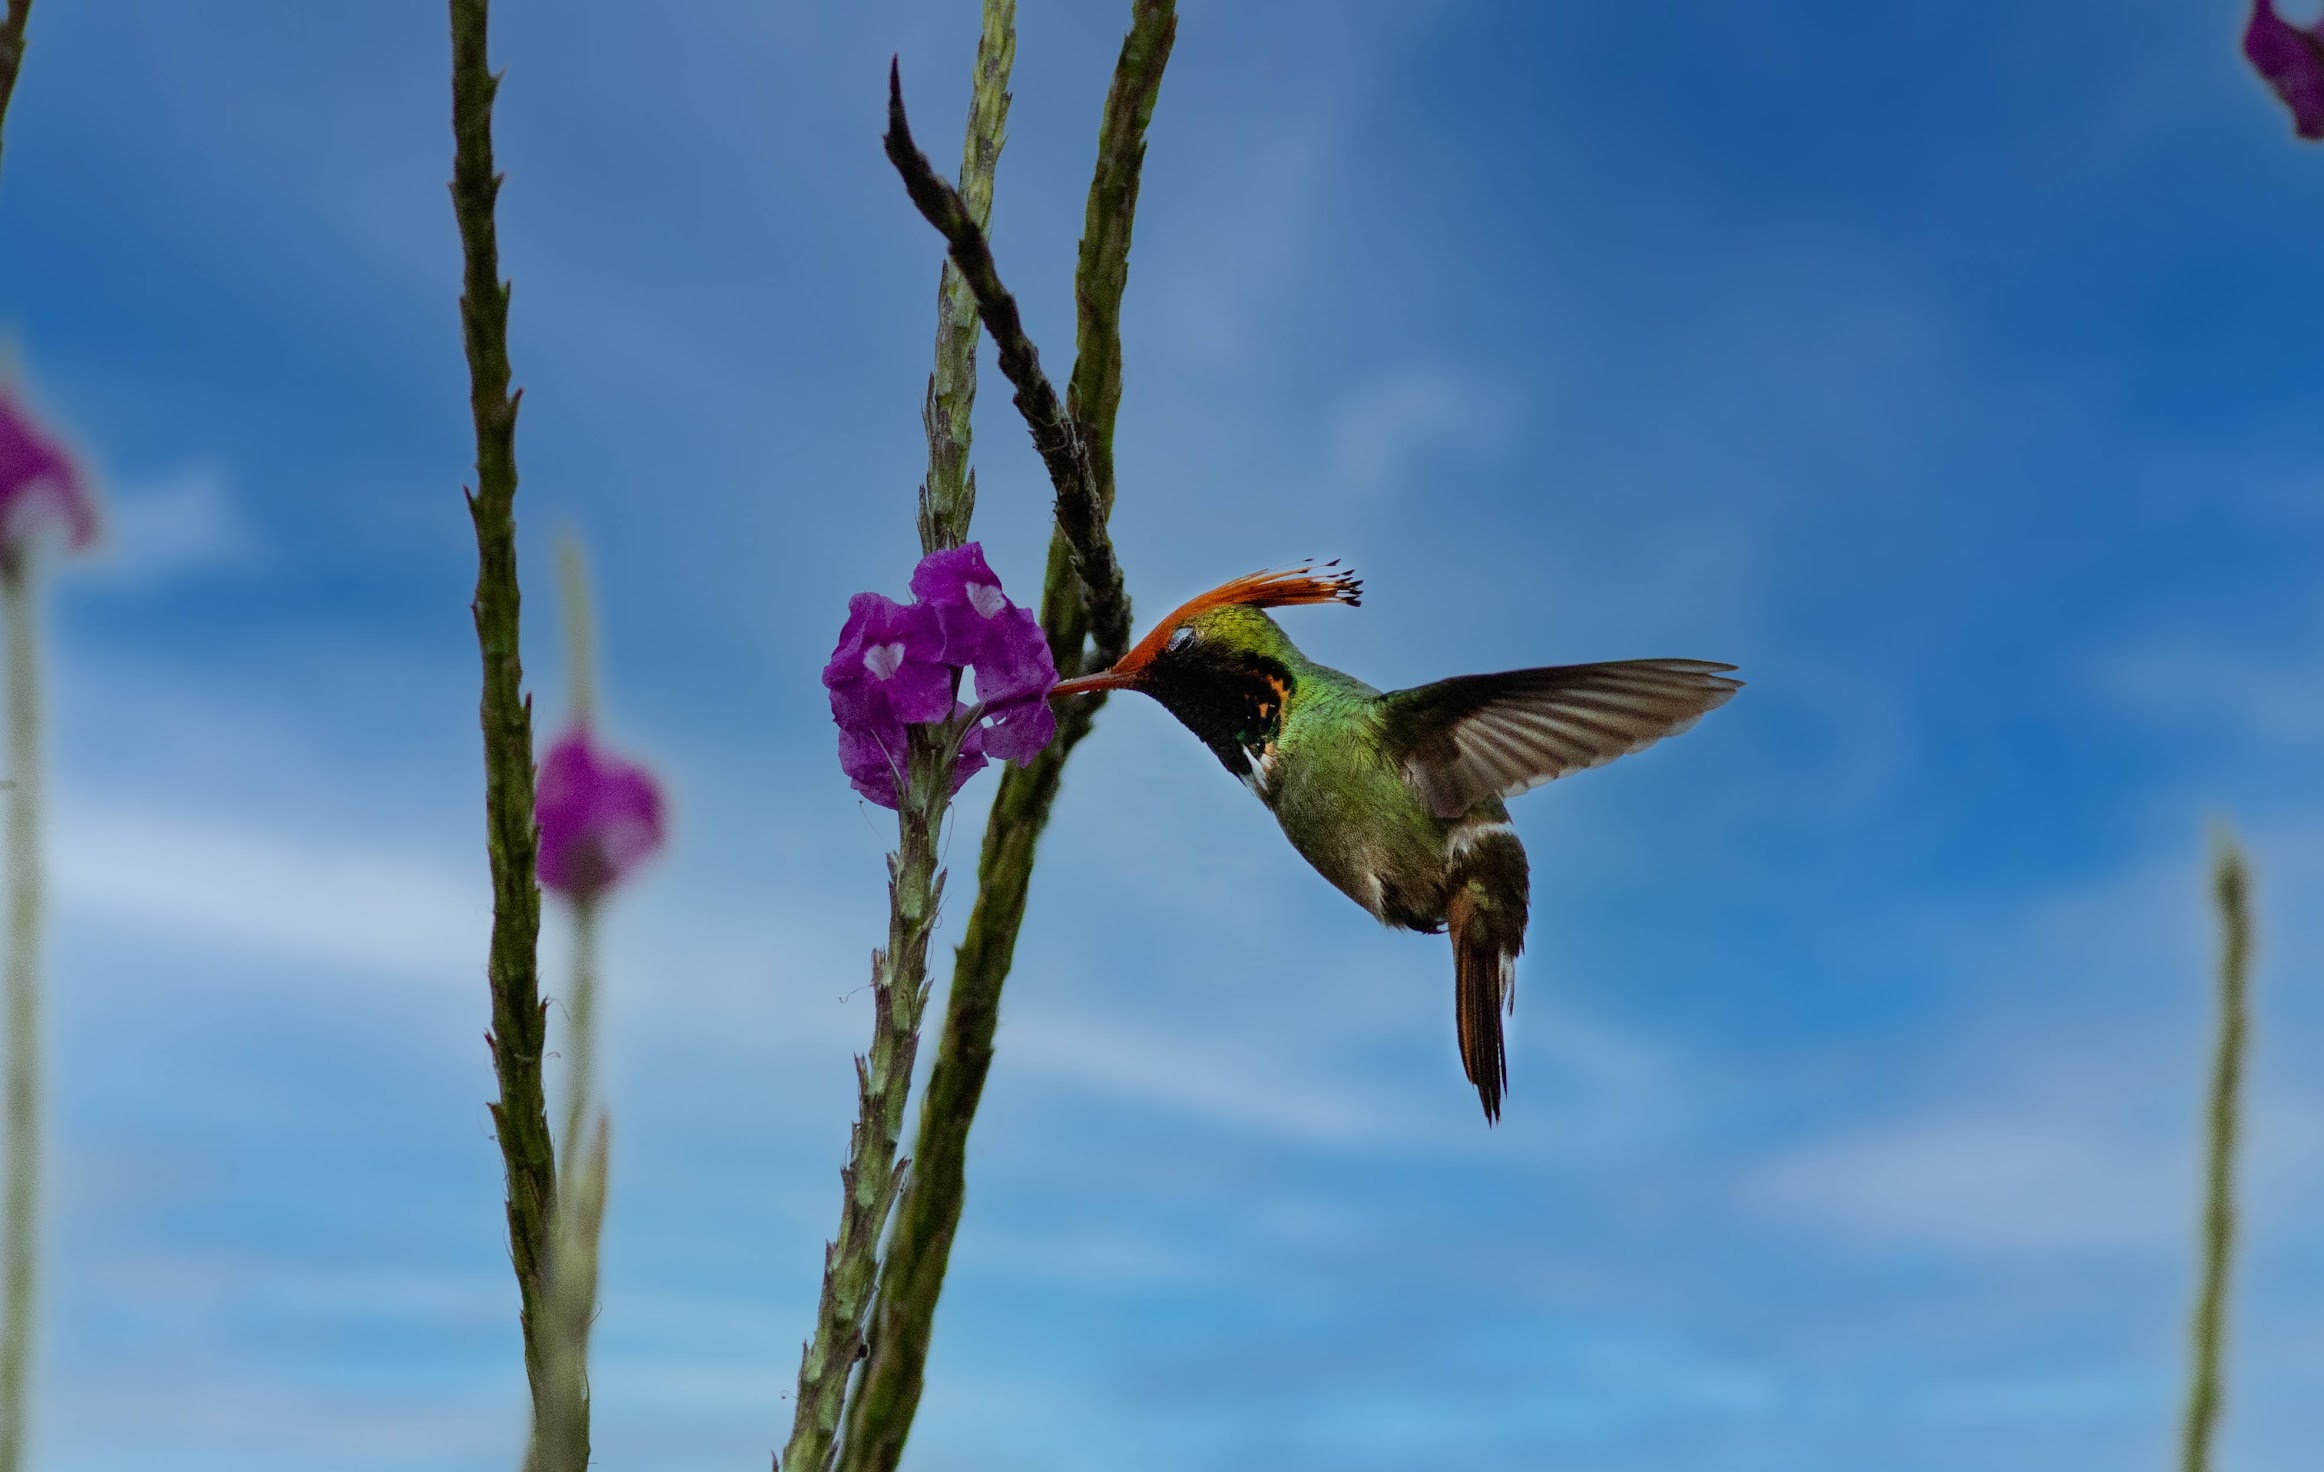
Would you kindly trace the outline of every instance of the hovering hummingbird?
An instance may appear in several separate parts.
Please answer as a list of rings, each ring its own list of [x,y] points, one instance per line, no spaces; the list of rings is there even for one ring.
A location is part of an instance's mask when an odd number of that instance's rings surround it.
[[[1689,727],[1740,689],[1731,665],[1693,659],[1647,659],[1468,675],[1388,694],[1303,656],[1263,608],[1360,600],[1361,582],[1333,565],[1247,575],[1196,597],[1168,615],[1109,670],[1059,683],[1054,696],[1123,689],[1153,696],[1273,812],[1292,845],[1323,877],[1386,925],[1428,933],[1449,931],[1455,966],[1455,1013],[1460,1056],[1489,1122],[1497,1120],[1507,1083],[1501,1014],[1513,1001],[1513,964],[1524,943],[1529,901],[1528,862],[1502,800],[1576,770],[1601,765]]]

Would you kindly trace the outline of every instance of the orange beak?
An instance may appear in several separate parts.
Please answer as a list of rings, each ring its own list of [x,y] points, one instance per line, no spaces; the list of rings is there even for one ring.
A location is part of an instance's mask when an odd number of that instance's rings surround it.
[[[1136,676],[1114,669],[1063,681],[1054,686],[1050,694],[1052,699],[1060,696],[1093,693],[1132,688],[1136,685]]]

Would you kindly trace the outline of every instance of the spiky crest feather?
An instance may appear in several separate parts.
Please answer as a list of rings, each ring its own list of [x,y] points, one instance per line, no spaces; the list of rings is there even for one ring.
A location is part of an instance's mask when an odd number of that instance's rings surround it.
[[[1114,676],[1133,677],[1160,656],[1174,632],[1203,613],[1232,605],[1263,608],[1337,602],[1355,606],[1361,604],[1361,580],[1351,571],[1327,572],[1338,565],[1336,559],[1318,566],[1308,566],[1280,572],[1260,571],[1240,577],[1195,597],[1168,614],[1113,667]]]

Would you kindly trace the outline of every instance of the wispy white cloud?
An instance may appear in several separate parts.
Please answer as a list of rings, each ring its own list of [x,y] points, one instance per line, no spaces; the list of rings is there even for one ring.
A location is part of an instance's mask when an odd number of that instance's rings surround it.
[[[226,473],[214,466],[189,466],[160,477],[121,484],[107,497],[103,539],[88,572],[109,584],[143,588],[185,575],[250,566],[263,556],[260,540],[234,500]]]
[[[1778,1158],[1748,1179],[1744,1199],[1762,1212],[1875,1244],[1969,1254],[2178,1252],[2190,1242],[2190,1205],[2198,1166],[2190,1132],[2147,1132],[2084,1110],[2028,1104],[2020,1108],[1970,1106],[1843,1135]],[[2279,1100],[2248,1113],[2247,1191],[2264,1198],[2278,1196],[2324,1158],[2324,1107],[2308,1100]]]
[[[1816,1144],[1775,1161],[1749,1183],[1745,1199],[1772,1214],[1883,1242],[1923,1247],[1984,1251],[2146,1249],[2165,1244],[2184,1229],[2187,1163],[2183,1142],[2131,1140],[2089,1122],[1993,1113],[1916,1120]]]
[[[2275,746],[2301,748],[2324,742],[2324,651],[2312,647],[2271,658],[2179,638],[2124,651],[2102,667],[2101,680],[2117,696],[2153,714],[2182,724],[2199,724],[2219,734]]]
[[[1031,1069],[1114,1097],[1185,1114],[1259,1134],[1315,1145],[1370,1145],[1380,1142],[1388,1124],[1374,1099],[1326,1079],[1289,1076],[1280,1065],[1266,1066],[1246,1049],[1122,1026],[1095,1019],[1051,1015],[1011,1018],[1004,1041],[1014,1067]]]
[[[2192,831],[2180,843],[2091,880],[2035,894],[1983,927],[1968,925],[1944,964],[1972,981],[1954,1023],[1924,1039],[1910,1076],[1882,1080],[1883,1118],[1845,1124],[1764,1157],[1738,1175],[1744,1211],[1864,1245],[1972,1257],[2101,1254],[2119,1258],[2187,1251],[2198,1172],[2196,1131],[2210,1043],[2209,930]],[[2304,1047],[2314,1018],[2273,989],[2264,963],[2258,980],[2263,1020],[2246,1099],[2243,1186],[2254,1232],[2264,1235],[2313,1211],[2311,1180],[2324,1157],[2324,1097],[2302,1071],[2277,1068],[2280,1049]],[[2263,925],[2279,894],[2313,890],[2320,828],[2312,814],[2281,814],[2247,836],[2260,861]],[[2281,950],[2304,955],[2313,946],[2295,909],[2266,932]]]
[[[472,981],[481,963],[490,912],[486,887],[442,860],[352,843],[332,843],[217,819],[67,801],[55,822],[54,881],[63,909],[104,923],[244,948],[287,960],[434,983]]]

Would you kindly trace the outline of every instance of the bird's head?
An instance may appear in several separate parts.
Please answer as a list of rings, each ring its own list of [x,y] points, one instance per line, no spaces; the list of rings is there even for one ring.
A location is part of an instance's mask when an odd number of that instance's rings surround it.
[[[1174,687],[1245,677],[1254,669],[1283,668],[1297,652],[1264,608],[1333,602],[1360,604],[1361,581],[1348,571],[1334,571],[1335,563],[1321,567],[1249,574],[1197,596],[1165,617],[1110,669],[1059,683],[1053,697],[1116,690],[1138,690],[1161,698]]]

